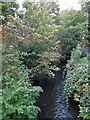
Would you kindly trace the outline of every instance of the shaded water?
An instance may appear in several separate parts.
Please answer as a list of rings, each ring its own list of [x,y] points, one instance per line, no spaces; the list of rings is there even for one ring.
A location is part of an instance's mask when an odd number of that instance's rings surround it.
[[[37,100],[37,101],[36,105],[40,107],[41,109],[41,113],[38,114],[38,119],[46,118],[57,119],[63,120],[61,119],[69,120],[73,120],[77,118],[79,111],[79,109],[75,102],[74,103],[72,99],[70,99],[69,104],[69,105],[67,108],[66,101],[62,98],[64,98],[64,83],[62,77],[62,72],[63,70],[61,66],[61,70],[57,72],[56,73],[56,77],[53,79],[47,80],[47,79],[40,83],[40,82],[36,84],[39,85],[43,88],[44,91]]]

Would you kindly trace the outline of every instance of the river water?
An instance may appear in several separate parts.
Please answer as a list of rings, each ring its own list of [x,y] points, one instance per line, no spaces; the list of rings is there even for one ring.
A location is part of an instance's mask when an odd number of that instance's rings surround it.
[[[79,109],[77,103],[76,103],[71,99],[69,100],[69,104],[67,107],[66,101],[64,99],[64,80],[62,78],[62,73],[63,69],[62,68],[63,64],[62,63],[61,70],[57,72],[56,71],[56,75],[54,79],[53,78],[51,79],[46,79],[42,81],[44,82],[39,82],[35,84],[38,85],[42,87],[44,91],[37,100],[37,101],[36,105],[40,107],[41,109],[41,113],[38,114],[38,119],[44,119],[49,118],[49,120],[52,119],[59,120],[57,119],[64,120],[75,120],[77,117],[79,113]]]

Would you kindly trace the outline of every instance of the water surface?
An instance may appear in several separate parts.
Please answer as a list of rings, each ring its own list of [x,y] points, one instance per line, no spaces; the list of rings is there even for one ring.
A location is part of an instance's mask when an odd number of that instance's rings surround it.
[[[38,114],[38,119],[46,118],[57,119],[64,120],[62,119],[69,120],[73,120],[77,118],[79,111],[78,105],[74,102],[72,101],[74,100],[70,99],[69,104],[69,106],[67,106],[66,101],[64,99],[64,80],[62,78],[62,72],[63,70],[61,66],[61,70],[57,72],[56,71],[56,75],[54,79],[53,78],[51,79],[46,79],[42,81],[44,82],[40,82],[36,84],[39,85],[43,88],[44,91],[37,100],[36,106],[37,104],[41,109],[41,113]]]

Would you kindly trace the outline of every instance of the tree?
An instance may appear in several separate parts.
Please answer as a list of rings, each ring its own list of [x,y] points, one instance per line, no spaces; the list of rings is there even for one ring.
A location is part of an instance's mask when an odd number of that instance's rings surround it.
[[[0,23],[3,24],[7,22],[8,20],[8,16],[11,15],[15,17],[16,12],[19,7],[19,5],[15,2],[1,2],[0,0],[0,7],[2,8],[1,11],[0,21],[1,19]]]
[[[83,14],[87,17],[88,21],[87,24],[88,22],[88,38],[86,39],[88,39],[87,43],[90,47],[90,1],[88,0],[80,0],[79,2],[81,3],[81,7]]]
[[[60,39],[62,46],[62,54],[65,55],[69,55],[71,54],[71,50],[76,47],[76,45],[80,43],[82,41],[87,39],[87,29],[86,22],[86,18],[83,14],[81,10],[77,10],[69,9],[71,10],[66,10],[61,12],[60,15],[60,22],[61,26],[59,28],[58,38]]]
[[[74,26],[75,26],[85,21],[86,19],[87,18],[83,15],[82,11],[78,10],[70,9],[71,10],[66,10],[61,12],[60,15],[60,17],[61,25],[65,27]]]
[[[60,17],[59,13],[60,9],[58,2],[49,2],[48,5],[47,10],[48,8],[49,13],[53,15],[52,19],[54,24],[59,25],[60,25]]]
[[[56,70],[57,64],[60,60],[61,59],[60,46],[60,42],[57,38],[56,35],[58,31],[58,26],[54,24],[53,25],[52,16],[47,9],[47,4],[49,3],[45,3],[44,5],[41,3],[37,3],[39,4],[26,2],[23,5],[26,9],[22,16],[22,19],[18,18],[15,18],[11,16],[8,17],[11,22],[11,23],[7,28],[3,28],[7,31],[5,35],[6,35],[6,38],[3,39],[3,43],[8,49],[11,45],[12,46],[19,51],[20,59],[30,70],[30,79],[38,78],[42,78],[46,76],[54,76],[54,71]]]
[[[26,8],[26,12],[24,13],[22,21],[23,25],[24,34],[23,39],[24,37],[23,45],[24,46],[20,48],[22,52],[26,52],[27,54],[27,56],[24,56],[24,62],[29,69],[33,69],[33,73],[32,71],[31,75],[34,79],[34,77],[38,78],[38,77],[42,78],[46,76],[52,76],[54,75],[55,67],[56,69],[55,63],[60,60],[61,56],[60,51],[60,42],[56,37],[56,35],[58,31],[58,26],[57,26],[54,24],[53,23],[52,17],[53,17],[48,10],[48,4],[50,3],[44,3],[46,4],[41,3],[25,2],[24,1],[23,7]]]

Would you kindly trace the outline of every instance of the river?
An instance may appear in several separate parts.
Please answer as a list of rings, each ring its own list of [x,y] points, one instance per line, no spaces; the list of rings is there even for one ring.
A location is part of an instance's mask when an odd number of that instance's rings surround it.
[[[65,100],[64,99],[64,81],[62,77],[63,65],[64,67],[65,63],[63,64],[60,66],[61,70],[56,72],[55,78],[50,79],[46,79],[41,82],[37,82],[36,85],[38,85],[42,87],[44,91],[37,100],[36,105],[40,107],[41,109],[41,113],[38,114],[38,119],[42,119],[46,118],[45,119],[49,118],[49,120],[52,119],[58,120],[56,119],[65,120],[63,119],[68,120],[75,120],[77,117],[79,113],[79,109],[77,103],[75,103],[72,99],[72,97],[69,101],[68,107]]]

